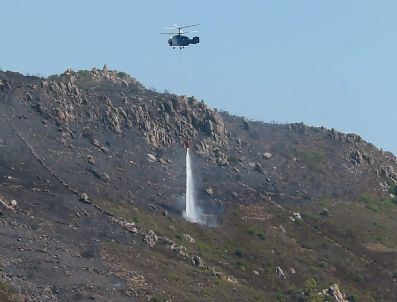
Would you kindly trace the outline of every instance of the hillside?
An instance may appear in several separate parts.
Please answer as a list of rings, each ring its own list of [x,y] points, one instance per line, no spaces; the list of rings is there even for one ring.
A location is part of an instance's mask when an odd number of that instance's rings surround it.
[[[129,75],[105,68],[74,72],[71,70],[47,78],[31,77],[12,72],[0,72],[0,222],[1,226],[0,263],[0,300],[11,301],[222,301],[337,301],[330,286],[336,283],[350,301],[395,301],[397,290],[397,201],[396,197],[397,161],[393,154],[379,150],[355,134],[344,134],[332,129],[309,127],[303,124],[268,124],[216,111],[192,97],[184,97],[149,90]],[[185,184],[185,151],[183,141],[192,139],[193,161],[198,199],[210,225],[191,224],[183,219]],[[317,294],[326,288],[330,294]]]

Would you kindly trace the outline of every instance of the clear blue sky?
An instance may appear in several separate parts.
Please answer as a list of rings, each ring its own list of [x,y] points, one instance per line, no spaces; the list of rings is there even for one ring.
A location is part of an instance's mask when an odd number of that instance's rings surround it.
[[[173,0],[67,0],[24,0],[0,0],[0,23],[1,29],[0,68],[24,73],[45,75],[63,72],[66,68],[81,69],[101,68],[105,62],[110,68],[128,72],[149,88],[196,96],[206,101],[210,106],[258,120],[282,122],[303,122],[310,125],[332,127],[340,131],[357,133],[380,148],[397,153],[397,0],[369,0],[271,0],[232,1],[220,0],[181,1]],[[202,23],[198,29],[201,43],[182,51],[169,49],[166,36],[160,34],[164,25]]]

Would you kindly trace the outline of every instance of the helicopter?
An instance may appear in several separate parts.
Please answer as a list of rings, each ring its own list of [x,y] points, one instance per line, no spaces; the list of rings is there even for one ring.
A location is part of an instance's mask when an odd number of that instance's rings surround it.
[[[197,44],[201,41],[200,40],[198,36],[196,36],[191,39],[187,36],[182,34],[187,34],[180,30],[182,29],[192,27],[200,25],[201,24],[195,24],[191,25],[183,26],[174,25],[174,27],[168,28],[166,29],[170,29],[178,32],[174,32],[160,33],[162,34],[166,34],[173,35],[168,41],[169,46],[173,47],[174,50],[177,46],[181,49],[192,44]],[[195,31],[194,31],[190,33],[197,32]]]

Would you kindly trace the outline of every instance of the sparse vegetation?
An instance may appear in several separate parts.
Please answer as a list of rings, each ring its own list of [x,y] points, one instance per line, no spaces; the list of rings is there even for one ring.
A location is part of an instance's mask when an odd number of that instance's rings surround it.
[[[82,78],[90,77],[89,76],[89,71],[87,70],[78,70],[77,73],[78,76]]]
[[[370,204],[374,203],[374,200],[372,196],[365,194],[366,195],[361,195],[359,199],[359,201],[366,204]]]
[[[239,158],[238,157],[234,155],[230,155],[229,157],[228,155],[228,162],[232,164],[237,164],[239,162]]]
[[[352,295],[347,297],[347,301],[351,302],[355,302],[359,300],[356,300],[355,296]]]
[[[121,72],[121,71],[116,74],[121,78],[128,78],[128,74],[124,72]]]
[[[252,226],[248,228],[248,233],[251,235],[256,237],[261,240],[266,240],[266,235],[255,227],[253,226]]]
[[[386,180],[386,182],[389,188],[388,190],[390,194],[397,195],[397,185],[391,180]]]
[[[301,150],[297,152],[297,157],[299,157],[306,166],[312,171],[318,173],[324,173],[323,169],[325,164],[325,156],[322,152],[314,150]]]
[[[22,300],[16,290],[8,283],[4,281],[0,280],[0,301],[5,302],[22,302]]]

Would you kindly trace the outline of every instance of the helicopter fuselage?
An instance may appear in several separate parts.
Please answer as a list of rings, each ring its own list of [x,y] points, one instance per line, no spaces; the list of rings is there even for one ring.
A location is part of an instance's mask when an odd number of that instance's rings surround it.
[[[191,40],[189,37],[178,34],[173,36],[168,40],[168,42],[169,46],[174,47],[183,47],[188,46],[191,44],[198,44],[199,42],[199,37],[193,37]]]

